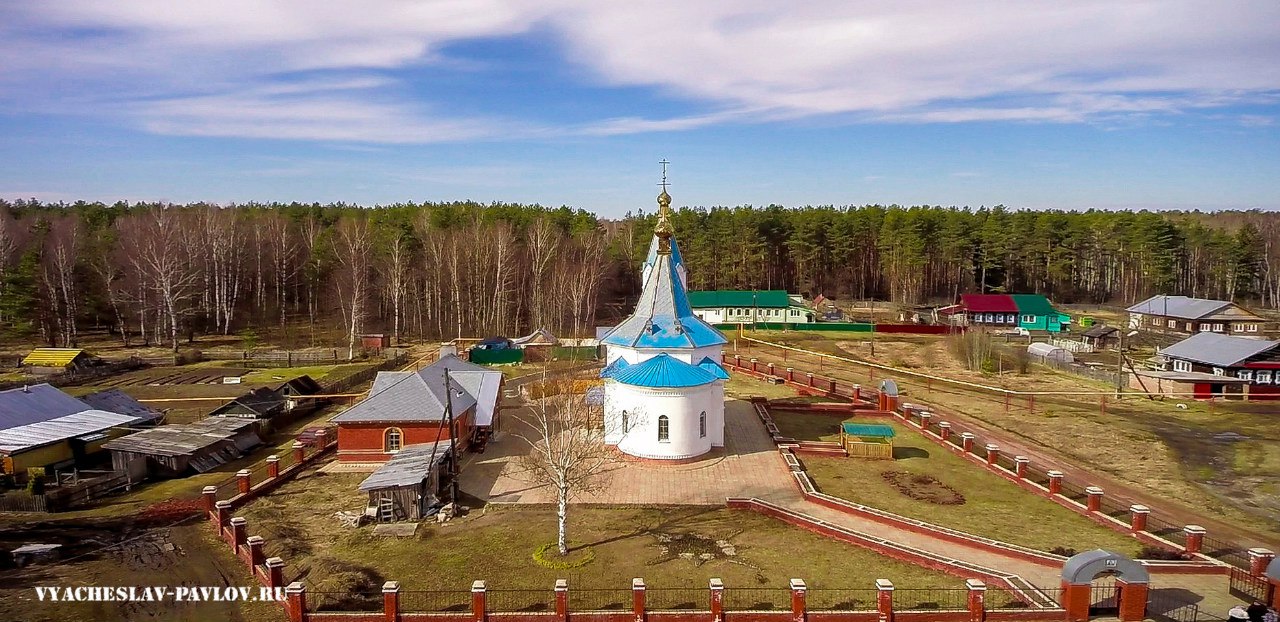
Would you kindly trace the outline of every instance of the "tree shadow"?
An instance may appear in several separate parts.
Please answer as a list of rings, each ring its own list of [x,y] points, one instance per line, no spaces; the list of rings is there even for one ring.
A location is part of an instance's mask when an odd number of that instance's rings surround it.
[[[892,454],[893,459],[928,458],[930,457],[930,452],[924,448],[914,447],[894,447]]]

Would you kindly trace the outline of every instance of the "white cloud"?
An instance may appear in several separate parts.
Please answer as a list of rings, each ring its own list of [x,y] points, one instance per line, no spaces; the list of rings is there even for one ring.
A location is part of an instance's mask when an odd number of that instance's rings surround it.
[[[1070,3],[893,1],[780,3],[772,0],[666,0],[623,2],[548,0],[337,1],[237,0],[176,5],[162,0],[63,0],[44,3],[11,3],[0,9],[0,107],[12,110],[118,114],[152,132],[391,143],[570,134],[600,135],[679,130],[732,122],[766,122],[813,116],[833,116],[840,121],[925,123],[979,121],[1078,122],[1098,117],[1164,115],[1241,102],[1272,101],[1280,88],[1280,2],[1219,3],[1184,0],[1082,0]],[[406,92],[404,71],[425,64],[459,63],[441,56],[444,45],[480,38],[506,37],[534,31],[548,37],[600,86],[650,87],[691,104],[689,115],[649,118],[626,115],[563,120],[553,128],[523,121],[518,95],[494,83],[495,97],[511,99],[507,118],[451,118]],[[299,80],[307,72],[333,76]]]

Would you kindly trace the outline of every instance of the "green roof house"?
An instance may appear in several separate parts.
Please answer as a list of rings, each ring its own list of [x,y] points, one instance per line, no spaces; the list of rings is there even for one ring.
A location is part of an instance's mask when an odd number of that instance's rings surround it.
[[[948,308],[953,315],[964,314],[964,320],[970,325],[987,325],[1023,328],[1032,331],[1043,331],[1053,333],[1062,332],[1070,321],[1069,316],[1055,309],[1045,296],[1036,294],[962,294],[959,306]]]
[[[695,315],[711,324],[737,323],[809,323],[814,321],[814,314],[799,295],[791,295],[783,290],[712,290],[712,291],[688,291],[688,298]]]

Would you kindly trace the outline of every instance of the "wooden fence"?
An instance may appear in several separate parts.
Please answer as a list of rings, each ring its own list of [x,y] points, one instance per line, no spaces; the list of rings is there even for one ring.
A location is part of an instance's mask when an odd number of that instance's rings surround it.
[[[373,380],[379,371],[385,371],[398,369],[408,363],[408,357],[406,352],[402,350],[395,350],[392,355],[380,364],[375,366],[355,371],[332,379],[326,378],[323,384],[324,392],[330,394],[341,393],[361,384]]]

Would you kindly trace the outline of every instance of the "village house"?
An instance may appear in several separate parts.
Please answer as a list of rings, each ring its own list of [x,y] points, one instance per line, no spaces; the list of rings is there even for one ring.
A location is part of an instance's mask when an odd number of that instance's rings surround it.
[[[1128,308],[1129,328],[1187,335],[1203,332],[1259,337],[1265,333],[1265,319],[1229,301],[1215,300],[1177,296],[1155,295]]]
[[[107,441],[136,432],[139,427],[154,424],[162,415],[117,392],[98,393],[77,399],[47,384],[39,384],[0,392],[0,464],[6,474],[23,476],[32,468],[42,468],[50,472],[57,469],[92,466]]]
[[[448,354],[429,366],[415,372],[378,372],[368,398],[332,419],[338,425],[338,459],[349,462],[384,463],[407,446],[455,439],[460,453],[468,447],[475,432],[484,434],[498,427],[498,401],[503,383],[503,373],[461,360],[456,355]],[[453,427],[449,430],[446,403],[451,407]],[[447,393],[445,381],[446,370],[449,378]]]
[[[1155,393],[1175,393],[1189,395],[1197,399],[1220,397],[1255,400],[1280,400],[1280,342],[1203,332],[1191,336],[1171,346],[1158,350],[1157,355],[1160,369],[1152,372],[1139,372],[1131,385]]]
[[[316,400],[302,399],[306,396],[321,393],[321,386],[308,376],[301,376],[270,387],[259,387],[211,411],[208,416],[241,418],[255,420],[260,422],[259,430],[264,433],[292,420],[302,413],[311,411],[318,405]]]
[[[712,291],[688,291],[688,301],[696,317],[711,324],[734,323],[810,323],[815,321],[815,312],[805,304],[801,296],[789,294],[783,290],[746,291],[742,290],[716,290]]]
[[[1063,332],[1071,321],[1069,316],[1055,309],[1045,296],[1036,294],[962,294],[957,304],[936,310],[941,321],[960,326],[983,326],[1055,333]]]

